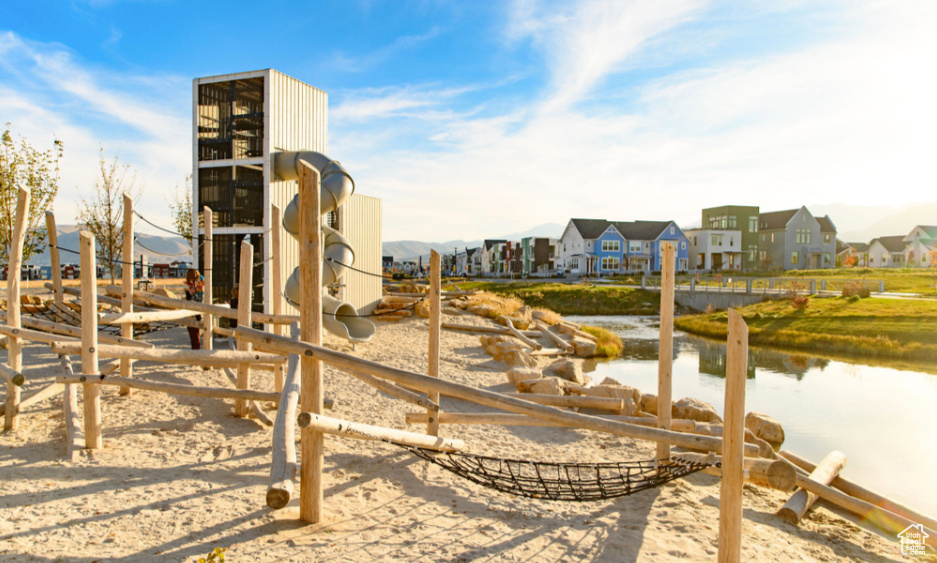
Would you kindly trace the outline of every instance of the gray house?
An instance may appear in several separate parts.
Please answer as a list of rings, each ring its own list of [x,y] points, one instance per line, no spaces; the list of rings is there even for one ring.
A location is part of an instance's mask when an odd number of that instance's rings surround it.
[[[785,270],[806,269],[823,269],[835,267],[836,245],[836,229],[829,217],[814,217],[805,206],[798,209],[764,213],[759,214],[759,261],[762,267],[779,267]]]

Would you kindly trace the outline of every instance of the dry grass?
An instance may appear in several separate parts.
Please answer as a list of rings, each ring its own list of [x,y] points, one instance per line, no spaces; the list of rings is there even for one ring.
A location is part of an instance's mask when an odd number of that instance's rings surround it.
[[[623,348],[623,343],[620,337],[614,333],[608,330],[603,328],[584,325],[582,331],[594,336],[598,339],[596,352],[596,356],[607,358],[617,358],[621,355]]]

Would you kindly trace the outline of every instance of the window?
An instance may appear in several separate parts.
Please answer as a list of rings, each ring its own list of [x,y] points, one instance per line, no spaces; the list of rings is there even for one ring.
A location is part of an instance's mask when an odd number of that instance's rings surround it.
[[[771,238],[770,236],[771,242],[772,243],[776,242],[775,241],[775,234],[773,233],[771,233]]]
[[[824,234],[824,242],[825,244],[829,244],[831,241],[831,235],[829,234]]]
[[[629,241],[629,253],[640,253],[642,249],[642,245],[641,241]]]
[[[749,217],[749,231],[755,234],[758,230],[758,220],[757,216],[753,216]]]
[[[607,252],[620,252],[620,241],[616,240],[602,240],[602,251]]]
[[[797,251],[793,251],[791,255],[791,265],[795,265],[799,264],[799,255]]]
[[[700,268],[705,268],[705,256],[707,256],[703,253],[699,253],[697,256],[697,267]]]
[[[796,244],[811,244],[811,230],[806,228],[796,229]]]
[[[749,252],[749,260],[750,262],[754,262],[756,258],[757,249],[757,245],[750,245],[748,246]]]
[[[678,269],[681,270],[687,270],[687,259],[685,258],[680,258],[678,262],[679,262]]]
[[[675,234],[675,229],[672,225],[669,230],[669,232],[671,235]]]
[[[681,241],[680,246],[681,249],[685,250],[687,247],[687,242],[685,241]]]
[[[618,270],[619,266],[619,259],[616,257],[602,257],[602,269],[606,271],[611,271]]]
[[[731,229],[735,229],[737,227],[737,223],[736,216],[729,216],[728,219],[728,223],[727,228]]]
[[[711,246],[721,246],[722,244],[723,235],[719,234],[712,234],[711,237]]]

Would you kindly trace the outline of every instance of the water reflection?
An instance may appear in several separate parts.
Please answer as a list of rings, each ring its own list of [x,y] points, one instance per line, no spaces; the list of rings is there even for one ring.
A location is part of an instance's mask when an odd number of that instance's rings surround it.
[[[801,354],[790,354],[768,349],[750,348],[745,410],[767,413],[783,424],[787,438],[783,448],[816,462],[833,450],[843,451],[849,459],[843,476],[926,512],[937,513],[937,482],[933,480],[932,469],[937,463],[937,408],[937,376],[918,371],[899,370],[888,367],[847,363]],[[658,365],[657,359],[659,330],[656,317],[574,317],[576,322],[609,328],[621,336],[626,347],[622,357],[613,361],[586,362],[585,369],[596,383],[607,377],[650,393],[656,393]],[[710,403],[719,411],[723,410],[726,347],[722,343],[691,337],[678,331],[674,335],[673,398],[694,397]]]

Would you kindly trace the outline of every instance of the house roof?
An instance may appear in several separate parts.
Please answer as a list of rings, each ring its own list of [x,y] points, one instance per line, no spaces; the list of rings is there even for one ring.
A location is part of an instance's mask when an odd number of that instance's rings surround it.
[[[656,240],[672,221],[634,221],[632,222],[615,222],[616,229],[628,240]]]
[[[867,252],[870,245],[867,243],[855,242],[845,243],[850,247],[856,252]]]
[[[488,239],[484,240],[484,247],[485,251],[487,251],[491,249],[494,245],[499,244],[503,244],[507,242],[506,240],[501,240]]]
[[[821,233],[822,232],[836,233],[836,229],[828,215],[823,217],[815,217],[820,226]]]
[[[903,252],[906,246],[904,239],[905,237],[901,235],[893,236],[878,237],[869,242],[870,248],[877,240],[888,251],[894,253]]]
[[[584,239],[596,239],[600,237],[608,227],[609,221],[602,219],[590,219],[574,218],[570,220]]]
[[[759,230],[770,230],[785,229],[787,224],[793,216],[797,213],[798,209],[794,209],[792,210],[788,210],[764,213],[759,213]]]
[[[919,229],[923,230],[929,238],[937,238],[937,226],[917,225],[912,231]]]

